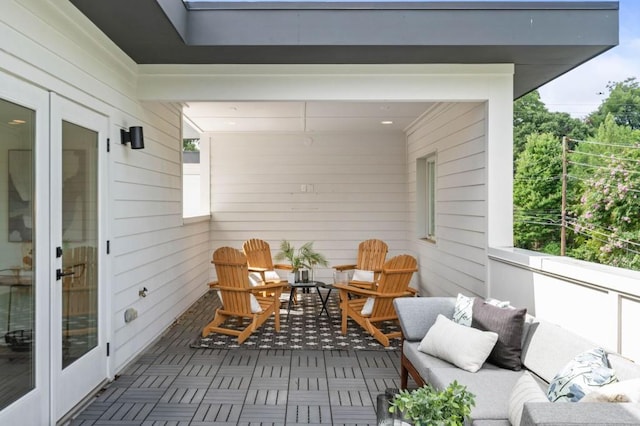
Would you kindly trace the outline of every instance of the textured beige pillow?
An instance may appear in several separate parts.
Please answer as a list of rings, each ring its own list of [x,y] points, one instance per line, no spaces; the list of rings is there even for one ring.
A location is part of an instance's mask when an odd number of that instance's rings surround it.
[[[636,403],[640,402],[640,378],[625,380],[606,385],[592,392],[586,394],[579,402],[631,402]]]
[[[525,372],[517,381],[511,393],[509,401],[508,414],[510,423],[514,426],[519,426],[521,421],[522,414],[525,402],[543,402],[550,403],[546,395],[534,378],[529,372]]]
[[[435,323],[429,330],[419,345],[418,350],[449,362],[469,372],[475,372],[480,369],[495,345],[499,335],[493,332],[483,331],[455,323],[442,315],[438,315]]]
[[[282,279],[281,278],[277,272],[273,270],[267,270],[269,271],[265,271],[264,276],[265,274],[265,280],[267,281],[278,282]]]
[[[372,282],[374,281],[374,272],[372,271],[355,269],[354,272],[352,279],[353,281]]]

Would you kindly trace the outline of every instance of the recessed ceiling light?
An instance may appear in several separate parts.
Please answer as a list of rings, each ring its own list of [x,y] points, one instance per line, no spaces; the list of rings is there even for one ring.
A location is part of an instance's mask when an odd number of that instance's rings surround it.
[[[386,120],[379,122],[384,125],[389,125],[393,124],[393,121],[389,120]]]
[[[17,125],[24,124],[27,122],[25,120],[15,119],[14,119],[7,124],[13,125]]]
[[[227,124],[231,126],[237,125],[236,124],[236,122],[232,121],[227,122]]]

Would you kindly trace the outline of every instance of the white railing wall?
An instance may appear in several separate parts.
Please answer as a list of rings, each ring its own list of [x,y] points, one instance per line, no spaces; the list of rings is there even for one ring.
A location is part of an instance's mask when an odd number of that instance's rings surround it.
[[[490,248],[489,253],[489,264],[488,279],[490,296],[510,301],[512,305],[528,307],[528,312],[540,318],[562,326],[608,349],[617,351],[630,358],[640,362],[640,340],[637,335],[640,322],[640,272],[594,264],[565,257],[551,256],[530,251],[510,248]]]

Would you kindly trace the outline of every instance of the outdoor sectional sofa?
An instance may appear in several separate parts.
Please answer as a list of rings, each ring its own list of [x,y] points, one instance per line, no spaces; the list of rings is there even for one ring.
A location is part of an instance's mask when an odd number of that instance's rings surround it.
[[[551,323],[539,320],[527,315],[523,325],[521,362],[523,368],[519,371],[497,367],[486,361],[477,372],[466,371],[446,361],[418,350],[420,343],[440,315],[452,320],[456,301],[456,297],[420,297],[398,299],[394,301],[404,339],[402,352],[401,387],[407,388],[408,373],[420,385],[428,383],[441,390],[454,380],[468,388],[475,396],[476,404],[471,413],[472,425],[485,426],[509,425],[513,423],[529,426],[534,425],[619,425],[640,424],[640,403],[583,402],[550,402],[546,395],[549,384],[559,372],[578,355],[598,346],[577,335]],[[640,366],[617,354],[606,352],[606,356],[619,381],[635,379],[631,382],[640,382]],[[460,340],[453,349],[463,350],[469,342]],[[534,384],[525,385],[526,379],[531,380]],[[521,378],[527,370],[529,378]]]

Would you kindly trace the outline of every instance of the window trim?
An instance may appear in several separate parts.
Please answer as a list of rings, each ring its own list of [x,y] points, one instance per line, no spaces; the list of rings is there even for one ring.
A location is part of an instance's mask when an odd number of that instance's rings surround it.
[[[436,221],[437,215],[437,154],[434,152],[416,159],[416,201],[417,209],[416,213],[417,237],[427,241],[435,242],[437,225]]]

